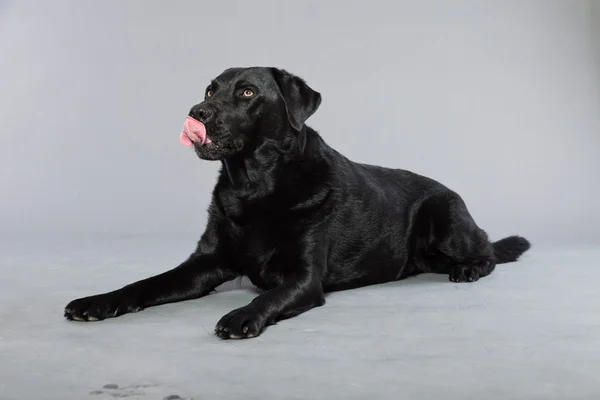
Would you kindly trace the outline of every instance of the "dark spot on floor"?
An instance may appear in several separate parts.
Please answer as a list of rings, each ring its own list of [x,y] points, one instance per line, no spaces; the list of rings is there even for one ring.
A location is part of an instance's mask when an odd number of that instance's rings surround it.
[[[117,389],[120,387],[116,384],[114,384],[110,383],[112,384],[107,384],[102,387],[105,389]]]
[[[104,393],[104,392],[100,390],[96,390],[89,393],[91,395],[99,395]]]
[[[127,388],[137,389],[144,388],[150,388],[157,387],[160,385],[154,384],[134,384],[126,387]]]
[[[164,397],[164,399],[162,400],[183,400],[183,398],[178,395],[171,395]]]

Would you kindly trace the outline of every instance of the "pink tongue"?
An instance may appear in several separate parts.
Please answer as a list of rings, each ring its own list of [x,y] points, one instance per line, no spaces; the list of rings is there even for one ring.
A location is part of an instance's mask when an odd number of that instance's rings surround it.
[[[203,123],[189,116],[187,116],[185,120],[184,126],[182,131],[180,135],[180,140],[183,145],[188,146],[192,146],[195,141],[201,144],[207,144],[213,142],[206,136],[206,129]]]

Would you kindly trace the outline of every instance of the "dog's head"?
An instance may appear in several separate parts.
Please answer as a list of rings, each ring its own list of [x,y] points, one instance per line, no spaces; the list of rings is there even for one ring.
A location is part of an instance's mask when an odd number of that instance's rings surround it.
[[[305,122],[318,108],[321,102],[321,95],[312,89],[300,78],[280,69],[267,67],[229,68],[212,81],[206,89],[204,100],[191,108],[181,138],[182,143],[194,147],[199,157],[208,160],[221,160],[246,151],[251,152],[263,143],[269,142],[282,149],[291,149],[300,141]]]

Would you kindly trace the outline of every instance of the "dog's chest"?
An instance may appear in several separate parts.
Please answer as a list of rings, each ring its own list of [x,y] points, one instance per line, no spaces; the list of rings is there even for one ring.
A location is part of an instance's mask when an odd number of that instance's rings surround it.
[[[260,201],[243,201],[230,197],[224,197],[221,203],[224,213],[227,217],[232,241],[233,260],[237,269],[251,280],[253,284],[262,289],[269,289],[279,285],[290,268],[285,258],[290,256],[290,247],[296,240],[297,221],[282,203],[281,199],[271,198]]]
[[[242,274],[248,277],[254,285],[262,289],[270,289],[280,284],[283,278],[283,274],[280,255],[282,248],[281,242],[269,227],[268,225],[248,226],[241,227],[237,224],[234,229],[236,232],[233,245],[234,251],[233,255],[235,264]]]

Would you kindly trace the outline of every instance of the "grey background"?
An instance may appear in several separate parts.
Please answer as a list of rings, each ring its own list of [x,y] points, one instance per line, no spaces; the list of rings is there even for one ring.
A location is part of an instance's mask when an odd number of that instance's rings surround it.
[[[600,53],[600,1],[503,0],[345,1],[80,1],[0,1],[0,400],[97,400],[163,400],[176,395],[184,399],[303,399],[592,400],[600,394],[600,298],[598,294],[600,247]],[[451,284],[446,276],[430,275],[331,294],[326,305],[268,328],[258,339],[222,342],[212,334],[215,324],[225,314],[250,302],[257,294],[244,280],[218,287],[218,293],[197,300],[161,306],[97,323],[73,323],[63,320],[63,307],[72,299],[114,289],[172,267],[187,257],[202,230],[218,164],[201,161],[177,139],[188,108],[199,100],[209,79],[232,65],[275,65],[299,74],[324,96],[323,106],[309,122],[333,146],[354,160],[408,169],[437,178],[462,194],[479,224],[494,238],[521,232],[536,244],[518,263],[499,266],[493,274],[473,284]]]
[[[505,0],[501,1],[346,1],[342,3],[317,1],[288,2],[272,1],[118,1],[5,1],[0,6],[0,232],[6,235],[89,235],[188,234],[194,237],[201,233],[218,164],[200,161],[177,141],[188,108],[200,100],[208,80],[229,66],[274,65],[298,74],[323,95],[323,105],[309,122],[331,145],[354,160],[408,169],[436,178],[461,193],[479,224],[494,238],[518,232],[538,243],[600,243],[599,179],[600,163],[600,16],[598,1]]]

